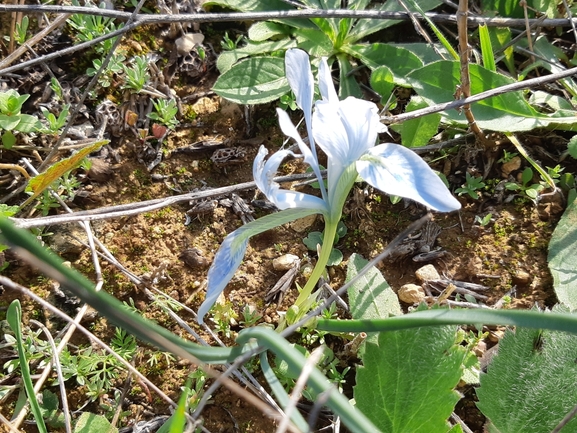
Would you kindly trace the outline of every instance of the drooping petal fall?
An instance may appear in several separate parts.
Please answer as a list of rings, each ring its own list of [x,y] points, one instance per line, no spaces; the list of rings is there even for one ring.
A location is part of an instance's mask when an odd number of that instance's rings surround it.
[[[411,199],[440,212],[448,212],[460,209],[461,205],[453,196],[439,177],[428,165],[424,160],[411,150],[400,145],[389,143],[385,143],[370,149],[356,164],[359,175],[372,186],[390,195],[395,195]]]

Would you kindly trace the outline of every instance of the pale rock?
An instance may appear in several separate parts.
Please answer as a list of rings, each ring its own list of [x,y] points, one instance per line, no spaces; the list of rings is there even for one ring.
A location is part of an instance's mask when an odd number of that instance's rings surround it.
[[[425,282],[432,280],[437,280],[441,279],[439,274],[435,268],[432,264],[428,264],[418,269],[415,273],[416,276],[420,281]]]
[[[529,273],[521,269],[516,271],[512,277],[512,279],[515,284],[521,285],[525,285],[530,284],[533,279],[532,275]]]
[[[286,254],[281,256],[274,259],[272,265],[273,263],[273,268],[277,271],[286,271],[292,268],[300,262],[300,260],[298,256],[291,254]]]
[[[414,284],[405,284],[399,289],[398,294],[399,299],[403,302],[410,304],[417,304],[423,301],[426,295],[424,290],[421,286]]]
[[[180,56],[185,56],[189,54],[196,45],[200,45],[204,40],[204,35],[200,33],[188,33],[177,39],[176,39],[175,43],[177,52]]]
[[[297,233],[301,233],[305,231],[309,228],[316,222],[317,216],[318,215],[314,214],[303,218],[297,219],[297,220],[290,223],[290,227]]]
[[[511,172],[519,169],[521,165],[522,160],[519,156],[515,156],[509,161],[503,164],[501,168],[501,173],[503,177],[504,178],[508,178],[508,177]]]

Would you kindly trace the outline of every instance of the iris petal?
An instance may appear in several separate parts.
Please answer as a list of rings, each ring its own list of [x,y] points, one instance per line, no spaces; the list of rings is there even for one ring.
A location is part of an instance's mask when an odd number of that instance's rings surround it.
[[[208,273],[206,298],[199,309],[197,316],[197,322],[203,323],[204,316],[212,307],[240,265],[247,249],[249,238],[255,235],[263,232],[275,227],[318,212],[316,209],[290,209],[267,215],[259,219],[244,225],[226,237],[220,247],[214,258],[213,263]]]
[[[267,197],[272,202],[281,210],[292,208],[298,208],[315,209],[319,213],[325,213],[327,209],[325,201],[320,198],[300,192],[281,189],[279,184],[273,180],[279,166],[287,155],[295,156],[292,152],[287,150],[282,150],[275,152],[265,163],[264,159],[268,153],[268,149],[261,145],[253,166],[253,176],[258,187]]]
[[[400,145],[389,143],[385,143],[370,149],[356,164],[357,171],[362,178],[372,186],[389,194],[409,198],[438,211],[448,212],[460,209],[461,205],[451,194],[437,174],[414,152]]]

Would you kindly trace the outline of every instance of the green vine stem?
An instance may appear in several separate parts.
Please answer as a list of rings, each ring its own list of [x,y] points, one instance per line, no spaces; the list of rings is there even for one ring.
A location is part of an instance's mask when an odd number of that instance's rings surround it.
[[[315,323],[315,330],[339,333],[350,333],[391,331],[428,326],[436,326],[456,324],[461,325],[466,324],[505,325],[517,326],[536,329],[545,329],[569,332],[577,335],[577,315],[565,313],[559,313],[516,310],[453,310],[442,308],[416,312],[401,316],[375,320],[347,320],[317,319]]]

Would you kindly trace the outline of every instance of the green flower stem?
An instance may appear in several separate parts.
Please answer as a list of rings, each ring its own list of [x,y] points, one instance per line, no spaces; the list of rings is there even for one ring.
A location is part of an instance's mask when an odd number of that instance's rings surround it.
[[[342,394],[338,390],[334,384],[331,384],[323,374],[316,368],[313,368],[309,377],[307,383],[314,392],[318,394],[322,393],[327,396],[326,406],[327,406],[339,415],[345,425],[354,433],[377,433],[379,431],[363,413],[350,404],[347,398]],[[287,363],[290,371],[296,375],[300,374],[307,362],[305,356],[292,346],[286,339],[282,338],[273,330],[262,327],[255,327],[242,330],[236,340],[237,344],[249,346],[250,340],[255,339],[258,345],[271,351]]]
[[[312,293],[324,271],[328,262],[332,249],[338,226],[338,222],[340,219],[340,214],[334,221],[326,221],[323,236],[323,242],[317,262],[307,282],[301,291],[295,303],[296,306],[299,307],[299,317],[301,313],[306,313],[306,311],[301,308],[311,297]]]
[[[338,333],[353,332],[353,333],[390,331],[430,326],[436,326],[458,324],[510,325],[536,329],[545,329],[569,332],[577,335],[577,315],[573,314],[516,310],[489,310],[473,309],[453,310],[441,308],[425,311],[421,311],[401,316],[374,320],[347,320],[317,319],[314,326],[316,330]]]

